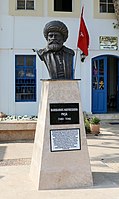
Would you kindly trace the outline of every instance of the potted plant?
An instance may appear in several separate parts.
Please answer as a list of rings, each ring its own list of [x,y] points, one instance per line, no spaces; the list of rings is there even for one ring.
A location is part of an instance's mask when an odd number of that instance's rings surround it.
[[[90,133],[90,117],[89,119],[88,114],[85,113],[87,112],[83,112],[84,118],[84,122],[86,134]]]
[[[86,118],[84,118],[84,122],[85,126],[86,134],[89,133],[90,133],[91,129],[90,131],[90,121]]]
[[[100,119],[97,117],[92,117],[90,120],[90,127],[91,133],[96,134],[94,135],[98,135],[100,132]]]

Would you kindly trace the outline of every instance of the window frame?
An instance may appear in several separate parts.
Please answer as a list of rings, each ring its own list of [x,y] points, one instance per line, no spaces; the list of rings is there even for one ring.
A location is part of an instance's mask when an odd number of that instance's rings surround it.
[[[36,102],[36,90],[37,92],[36,83],[36,55],[26,55],[16,54],[15,57],[15,102]],[[28,65],[26,64],[27,60],[27,57],[33,57],[33,63],[32,65]],[[23,64],[21,64],[17,65],[17,61],[18,59],[16,58],[21,57],[19,56],[23,57]],[[28,70],[33,70],[34,77],[28,76]],[[21,76],[21,77],[17,75],[18,71],[21,72],[19,71],[23,72]],[[25,90],[22,92],[17,92],[17,90]],[[34,97],[30,99],[31,96],[33,96]],[[33,93],[31,92],[32,90],[33,88]],[[26,99],[25,97],[26,95]]]
[[[16,16],[43,16],[43,0],[34,0],[34,8],[33,10],[29,9],[17,9],[17,0],[9,0],[9,15]]]
[[[51,17],[62,17],[60,16],[65,17],[79,17],[80,13],[80,6],[81,8],[80,2],[82,1],[78,0],[72,0],[72,12],[68,12],[58,11],[54,11],[54,0],[48,0],[48,16]]]
[[[110,3],[109,0],[105,0],[105,2],[101,2],[101,0],[99,0],[100,6],[102,5],[100,4],[105,5],[106,9],[106,11],[105,12],[101,12],[101,7],[100,9],[100,13],[115,13],[113,12],[109,12],[109,5],[113,5],[111,4],[115,5],[112,3],[114,2]]]
[[[16,0],[16,10],[35,10],[35,0],[30,0],[28,1],[33,1],[34,4],[33,9],[27,9],[27,1],[29,0],[24,0],[25,2],[25,8],[23,9],[19,9],[18,6],[18,0]]]
[[[93,0],[94,9],[93,14],[94,14],[94,18],[101,19],[116,19],[115,13],[101,13],[100,10],[100,0]]]

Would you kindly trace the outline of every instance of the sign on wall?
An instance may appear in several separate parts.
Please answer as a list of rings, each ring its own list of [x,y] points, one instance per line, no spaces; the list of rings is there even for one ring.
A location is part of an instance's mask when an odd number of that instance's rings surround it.
[[[101,36],[99,37],[100,49],[103,50],[118,50],[118,37],[110,36]]]

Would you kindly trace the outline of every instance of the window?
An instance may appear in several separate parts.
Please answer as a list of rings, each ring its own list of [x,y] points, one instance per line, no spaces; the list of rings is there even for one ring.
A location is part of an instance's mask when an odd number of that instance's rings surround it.
[[[114,8],[113,0],[93,0],[94,8],[94,18],[101,19],[116,19]]]
[[[21,102],[30,101],[28,102],[36,101],[36,56],[30,55],[16,55],[15,58],[15,101],[17,102]]]
[[[60,17],[61,19],[61,15],[63,17],[68,17],[72,18],[75,17],[79,17],[80,13],[81,4],[80,6],[81,0],[49,0],[47,1],[48,3],[48,16],[51,17],[55,17],[53,18]]]
[[[34,0],[17,0],[17,9],[26,10],[34,10]]]
[[[113,0],[100,0],[100,13],[114,13],[114,7]]]
[[[59,11],[68,12],[72,12],[72,0],[54,0],[54,11]]]
[[[9,0],[9,15],[16,16],[42,16],[43,14],[43,0]]]

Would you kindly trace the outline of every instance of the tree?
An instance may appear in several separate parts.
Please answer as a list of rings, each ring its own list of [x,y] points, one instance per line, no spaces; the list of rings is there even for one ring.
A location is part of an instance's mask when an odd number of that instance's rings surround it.
[[[112,23],[114,24],[114,28],[119,28],[119,0],[113,0],[115,13],[117,21],[117,23]]]

